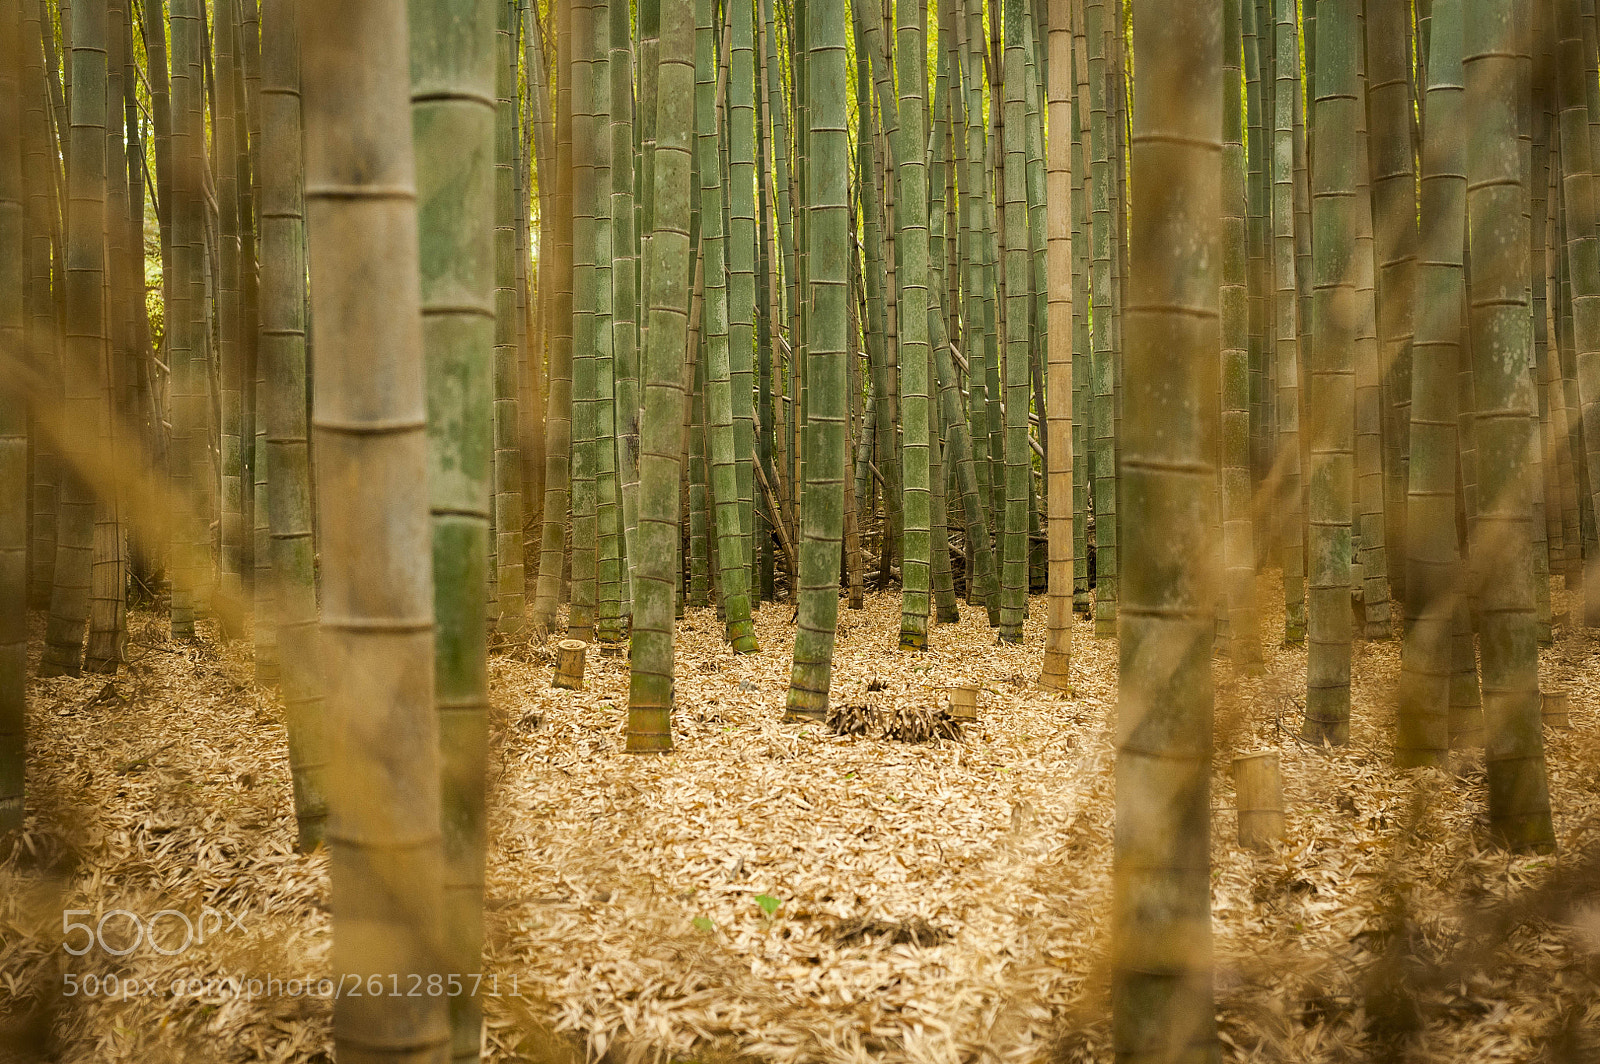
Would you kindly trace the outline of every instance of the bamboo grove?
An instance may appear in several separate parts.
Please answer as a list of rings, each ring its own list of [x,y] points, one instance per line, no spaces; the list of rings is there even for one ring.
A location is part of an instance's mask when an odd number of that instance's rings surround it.
[[[1493,830],[1513,849],[1553,846],[1538,714],[1536,645],[1551,638],[1551,581],[1600,581],[1600,188],[1600,80],[1593,0],[1225,0],[1217,6],[1162,0],[636,0],[378,0],[316,5],[263,0],[19,0],[0,15],[0,827],[22,818],[26,610],[46,617],[42,676],[118,670],[129,604],[167,609],[175,637],[193,638],[204,620],[253,645],[258,679],[284,702],[301,844],[331,848],[341,966],[391,972],[480,963],[488,648],[559,634],[629,653],[628,750],[672,749],[673,623],[686,607],[714,605],[734,651],[755,653],[754,610],[794,610],[791,719],[825,718],[837,619],[872,587],[900,589],[902,649],[922,651],[963,605],[1020,643],[1032,593],[1047,595],[1040,684],[1069,693],[1073,614],[1122,647],[1118,780],[1118,1041],[1137,1056],[1170,1036],[1205,1045],[1206,849],[1214,655],[1250,672],[1266,639],[1306,644],[1305,739],[1348,741],[1353,639],[1404,639],[1395,746],[1404,765],[1443,765],[1452,746],[1485,746]],[[457,1058],[477,1056],[477,1015],[344,1002],[336,1020],[342,1050],[373,1057],[451,1037]],[[1285,630],[1263,631],[1257,596],[1282,587]],[[1600,625],[1600,589],[1574,621]]]

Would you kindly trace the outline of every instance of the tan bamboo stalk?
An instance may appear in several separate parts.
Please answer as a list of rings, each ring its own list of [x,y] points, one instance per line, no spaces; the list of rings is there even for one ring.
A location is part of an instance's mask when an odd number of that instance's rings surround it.
[[[267,503],[272,570],[277,608],[277,645],[300,849],[309,851],[322,843],[327,817],[327,748],[318,639],[312,504],[307,426],[304,217],[300,69],[293,14],[297,0],[264,0],[263,13],[262,143],[259,154],[261,178],[261,361],[266,383],[260,407],[266,433]]]
[[[1072,139],[1073,37],[1070,24],[1070,0],[1049,0],[1047,117],[1054,134],[1047,142],[1048,162],[1047,212],[1049,269],[1048,310],[1047,454],[1049,461],[1047,482],[1049,573],[1048,624],[1040,683],[1055,690],[1069,689],[1073,580],[1073,496],[1072,409],[1073,387],[1071,163]]]
[[[17,385],[22,375],[14,370],[0,373],[0,511],[0,834],[20,830],[23,825],[26,711],[28,454],[27,407]],[[22,18],[19,5],[9,4],[0,9],[0,252],[0,358],[21,361],[25,342],[25,282],[28,257],[18,253],[25,241],[23,158]]]
[[[403,0],[351,0],[300,6],[300,40],[303,62],[307,225],[315,366],[314,420],[323,596],[322,634],[331,758],[329,840],[334,978],[343,981],[395,980],[401,988],[442,973],[439,728],[434,706],[433,593],[427,483],[427,444],[406,6]],[[339,995],[334,1004],[334,1043],[340,1060],[409,1061],[442,1056],[449,1037],[444,996],[367,993]]]
[[[105,170],[104,195],[103,344],[99,373],[103,398],[96,443],[106,455],[119,453],[117,423],[129,413],[121,399],[131,376],[128,329],[125,314],[128,301],[126,248],[128,201],[125,145],[123,138],[123,71],[127,11],[121,0],[108,0],[106,11],[106,54],[104,154]],[[97,499],[95,510],[94,555],[91,572],[90,619],[84,666],[90,672],[114,674],[125,652],[127,563],[121,518],[121,489]]]
[[[1209,537],[1215,508],[1219,388],[1222,131],[1222,21],[1219,6],[1172,0],[1135,0],[1134,23],[1139,72],[1132,112],[1130,261],[1134,262],[1124,312],[1127,361],[1122,466],[1123,537],[1116,776],[1117,834],[1113,865],[1111,973],[1112,1035],[1118,1060],[1143,1063],[1214,1060],[1217,1052],[1211,966],[1209,840],[1213,691],[1210,661],[1218,587],[1215,549]]]

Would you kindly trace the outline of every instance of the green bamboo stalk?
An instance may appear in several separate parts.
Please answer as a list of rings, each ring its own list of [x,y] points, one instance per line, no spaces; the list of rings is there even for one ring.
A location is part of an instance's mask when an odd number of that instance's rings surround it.
[[[104,232],[106,89],[106,0],[80,0],[73,9],[71,61],[76,92],[70,96],[71,121],[64,250],[66,299],[63,415],[70,434],[60,443],[69,468],[63,468],[58,499],[58,525],[55,579],[44,652],[39,668],[40,676],[76,675],[82,666],[84,637],[89,617],[97,500],[85,474],[100,438],[103,419],[109,417],[102,388],[105,302],[104,285]]]
[[[1468,219],[1474,253],[1470,297],[1474,391],[1478,404],[1479,506],[1473,546],[1478,553],[1476,569],[1487,577],[1480,585],[1482,676],[1490,822],[1494,836],[1509,849],[1546,851],[1555,847],[1541,729],[1535,607],[1527,490],[1527,423],[1534,399],[1526,367],[1531,342],[1526,297],[1528,263],[1520,200],[1527,195],[1518,143],[1517,7],[1509,0],[1470,0],[1464,21],[1465,108],[1473,118],[1467,153]]]
[[[1457,377],[1459,371],[1467,192],[1466,157],[1468,122],[1463,111],[1462,0],[1436,0],[1433,11],[1421,176],[1422,240],[1417,261],[1418,303],[1409,407],[1411,452],[1406,540],[1408,565],[1405,633],[1395,749],[1396,763],[1402,766],[1442,764],[1447,756],[1455,615],[1461,600],[1457,582],[1461,574],[1456,525]]]
[[[544,219],[548,207],[544,195],[534,191],[537,156],[548,147],[548,80],[544,77],[543,44],[532,6],[527,0],[517,0],[513,14],[513,67],[518,74],[515,106],[519,132],[514,173],[514,197],[521,208],[516,213],[514,281],[517,307],[516,344],[519,360],[519,455],[521,469],[525,560],[528,553],[530,530],[541,528],[544,466],[545,353],[541,328],[546,317],[536,279],[538,264],[534,257],[533,208],[537,203],[537,217]],[[537,560],[531,573],[524,567],[524,602],[537,595]],[[544,252],[548,246],[540,239],[539,252]]]
[[[851,610],[864,609],[864,560],[862,556],[860,508],[861,485],[871,481],[862,475],[866,472],[857,444],[863,442],[857,412],[861,396],[859,373],[861,358],[861,338],[859,308],[863,305],[859,259],[852,249],[848,262],[850,295],[848,309],[847,393],[851,406],[847,422],[848,474],[844,479],[843,582],[848,589],[847,604]],[[852,199],[851,232],[855,231],[855,204]]]
[[[1364,610],[1364,634],[1367,639],[1388,640],[1392,635],[1389,601],[1382,435],[1384,417],[1383,374],[1377,321],[1374,243],[1366,106],[1357,107],[1356,205],[1353,212],[1356,225],[1355,262],[1358,314],[1355,347],[1356,396],[1355,449],[1357,481],[1356,551],[1362,570],[1362,599]],[[1360,64],[1358,91],[1365,102],[1367,81],[1363,54]],[[1357,48],[1361,50],[1363,20],[1358,13]]]
[[[23,96],[23,133],[27,280],[27,312],[24,341],[27,360],[38,375],[45,402],[54,401],[60,389],[60,364],[52,285],[52,258],[55,253],[56,211],[49,92],[46,86],[40,5],[24,4],[22,27],[23,64],[21,89]],[[32,442],[32,481],[28,607],[47,610],[52,590],[55,553],[57,448],[45,433],[35,433]]]
[[[1318,0],[1315,113],[1312,124],[1313,312],[1307,405],[1310,460],[1309,547],[1310,602],[1308,632],[1307,702],[1303,734],[1308,741],[1340,745],[1348,741],[1350,706],[1351,615],[1349,602],[1353,512],[1355,381],[1354,348],[1360,313],[1357,255],[1358,168],[1351,146],[1357,143],[1360,102],[1356,9],[1353,0]]]
[[[895,54],[898,82],[898,147],[895,151],[897,229],[894,252],[902,257],[898,277],[898,347],[903,505],[901,649],[925,650],[928,642],[932,554],[932,448],[935,437],[929,399],[928,302],[929,216],[926,153],[927,131],[926,4],[902,3],[898,5]]]
[[[1386,404],[1383,439],[1385,538],[1389,555],[1405,560],[1407,457],[1409,453],[1412,348],[1414,325],[1418,234],[1416,169],[1411,135],[1412,101],[1408,59],[1409,5],[1402,0],[1376,0],[1367,7],[1368,104],[1375,255],[1378,263],[1377,296],[1382,365],[1386,389],[1394,401]],[[1406,565],[1388,566],[1393,596],[1403,603],[1407,598]]]
[[[712,603],[709,562],[709,540],[705,432],[704,344],[691,317],[689,349],[693,352],[693,368],[685,372],[692,374],[693,384],[689,402],[688,488],[687,492],[688,522],[687,570],[684,574],[684,605],[704,608]]]
[[[991,0],[989,15],[989,42],[987,65],[983,65],[982,31],[971,35],[976,45],[973,68],[985,71],[989,107],[985,126],[987,153],[983,159],[982,179],[987,193],[983,201],[984,238],[981,243],[987,311],[983,370],[986,380],[986,421],[989,440],[991,526],[995,531],[997,552],[1002,552],[1006,505],[1006,446],[1003,408],[1008,305],[1004,256],[1005,245],[1004,176],[1005,157],[1003,135],[1004,108],[1003,65],[1000,31],[1002,21],[1001,0]],[[996,624],[1003,624],[1001,595],[996,595]],[[975,0],[971,7],[981,10],[981,4]]]
[[[1242,53],[1245,190],[1247,324],[1245,329],[1247,374],[1246,439],[1247,468],[1251,482],[1264,475],[1268,464],[1265,456],[1267,419],[1264,383],[1267,375],[1266,339],[1269,332],[1270,244],[1266,229],[1270,195],[1269,153],[1264,128],[1271,79],[1262,55],[1263,20],[1260,0],[1241,0]],[[1249,564],[1254,568],[1256,527],[1252,519]],[[1232,596],[1235,575],[1230,572],[1225,593]],[[1244,564],[1235,558],[1231,564]]]
[[[260,254],[259,210],[261,201],[260,151],[262,138],[260,14],[258,0],[242,0],[238,24],[238,72],[234,87],[236,107],[242,117],[244,132],[236,162],[241,191],[241,326],[246,385],[242,427],[247,472],[245,503],[248,533],[245,542],[252,601],[255,673],[258,684],[276,688],[281,678],[277,639],[277,603],[272,574],[265,417],[262,408],[266,383],[261,359]],[[136,219],[133,277],[143,278],[142,219]],[[140,210],[131,182],[135,166],[130,162],[130,201]],[[128,99],[128,113],[136,119],[135,100]],[[142,559],[136,545],[132,563],[139,565]],[[142,290],[133,297],[143,307]],[[129,86],[135,84],[134,74],[129,74]]]
[[[571,45],[571,0],[555,0],[557,26],[556,159],[552,277],[541,279],[541,285],[551,291],[552,316],[546,327],[551,331],[545,423],[545,480],[538,578],[530,622],[536,630],[547,631],[555,625],[566,561],[567,513],[571,502],[574,398],[573,190],[572,143],[572,82],[568,55]],[[640,159],[648,180],[651,154],[647,149]],[[641,5],[641,36],[647,13],[654,10],[648,2]]]
[[[1105,0],[1087,0],[1086,13],[1090,123],[1090,194],[1091,363],[1090,368],[1093,495],[1096,540],[1094,556],[1096,576],[1095,635],[1104,639],[1117,635],[1118,555],[1117,484],[1114,395],[1113,304],[1112,265],[1114,233],[1110,117],[1108,113],[1107,37]]]
[[[1569,433],[1568,439],[1574,483],[1574,515],[1572,526],[1582,549],[1575,552],[1566,574],[1567,588],[1572,589],[1585,586],[1587,567],[1581,555],[1594,540],[1595,532],[1594,512],[1588,486],[1586,466],[1586,448],[1583,437],[1582,405],[1578,386],[1575,311],[1571,279],[1570,242],[1572,238],[1563,189],[1567,171],[1563,152],[1558,152],[1558,163],[1552,169],[1557,175],[1557,187],[1552,199],[1556,206],[1552,244],[1558,251],[1552,256],[1557,294],[1555,320],[1558,344],[1557,371],[1567,410]]]
[[[1072,400],[1073,502],[1074,613],[1087,616],[1092,612],[1089,567],[1088,519],[1090,512],[1089,485],[1092,462],[1089,427],[1089,379],[1090,339],[1088,162],[1089,128],[1087,54],[1083,0],[1073,0],[1073,91],[1071,121],[1073,182],[1072,195],[1072,352],[1073,396]]]
[[[896,384],[889,350],[887,245],[884,238],[886,221],[880,200],[877,176],[886,168],[881,159],[883,142],[867,85],[866,66],[870,61],[878,76],[872,79],[880,109],[887,105],[886,115],[893,112],[891,79],[881,49],[874,42],[881,39],[881,29],[871,29],[874,11],[869,4],[855,5],[856,52],[859,66],[858,99],[868,100],[861,109],[857,175],[864,256],[864,284],[867,306],[865,338],[869,361],[875,416],[875,445],[883,483],[883,536],[886,541],[897,539],[903,526],[904,496],[896,435]]]
[[[172,370],[170,478],[175,495],[189,500],[194,514],[205,514],[211,494],[208,457],[205,335],[195,328],[196,315],[204,312],[196,296],[203,297],[203,138],[200,6],[193,0],[173,0],[170,7],[172,69],[170,80],[172,123],[171,149],[172,277],[164,304],[169,362]],[[195,638],[195,612],[207,603],[209,535],[200,520],[180,518],[171,526],[171,622],[174,639]]]
[[[949,459],[947,453],[949,435],[940,404],[930,403],[930,416],[937,421],[932,428],[937,437],[937,446],[930,447],[931,515],[931,584],[934,620],[938,625],[959,623],[959,607],[956,599],[950,549],[947,500],[950,483]],[[847,538],[851,534],[847,524]]]
[[[1213,694],[1210,659],[1218,588],[1214,546],[1208,540],[1215,506],[1221,238],[1222,18],[1217,5],[1136,0],[1134,24],[1140,76],[1132,113],[1130,259],[1139,266],[1128,278],[1123,475],[1126,522],[1116,774],[1117,837],[1113,863],[1111,995],[1113,1040],[1119,1059],[1138,1062],[1215,1060],[1217,1053],[1211,966],[1209,840]]]
[[[889,46],[885,38],[883,12],[874,4],[854,5],[858,55],[869,56],[878,120],[872,124],[871,169],[860,173],[863,203],[873,208],[866,225],[868,292],[869,302],[880,321],[871,330],[882,338],[875,352],[873,384],[879,402],[877,453],[884,484],[884,532],[880,554],[880,580],[887,580],[892,560],[904,554],[907,495],[902,448],[904,411],[901,401],[901,329],[904,241],[899,230],[907,223],[896,171],[904,154]],[[863,144],[869,138],[863,125]]]
[[[797,630],[787,716],[820,720],[827,711],[838,604],[837,579],[842,536],[842,480],[845,470],[846,367],[848,210],[849,153],[846,129],[847,110],[845,18],[841,0],[807,0],[805,18],[808,87],[805,186],[808,217],[805,232],[813,312],[807,321],[808,405]]]
[[[1037,417],[1041,426],[1040,439],[1048,444],[1048,432],[1042,427],[1047,416],[1045,388],[1049,331],[1047,241],[1047,183],[1044,138],[1042,86],[1040,79],[1039,45],[1034,36],[1035,18],[1032,0],[1024,0],[1023,39],[1025,76],[1024,80],[1026,169],[1024,173],[1027,205],[1030,276],[1029,328],[1030,346],[1029,375],[1032,399],[1032,417]],[[1038,479],[1033,476],[1032,459],[1029,455],[1027,475],[1028,513],[1028,589],[1048,588],[1048,543],[1044,530],[1048,466],[1048,447],[1040,447],[1046,451]]]
[[[615,255],[616,241],[612,210],[613,80],[610,69],[612,20],[609,0],[594,0],[591,22],[594,35],[592,73],[594,84],[594,133],[596,149],[595,218],[596,303],[595,318],[595,451],[596,505],[598,532],[598,607],[594,634],[603,643],[619,643],[624,636],[623,615],[625,576],[617,434],[615,330],[613,317],[614,273],[632,267],[619,265]]]
[[[728,640],[738,654],[758,650],[751,620],[736,458],[737,453],[729,353],[727,246],[723,228],[723,190],[719,157],[719,68],[710,0],[696,0],[696,120],[700,186],[701,252],[704,258],[705,286],[703,395],[721,596]]]
[[[232,90],[236,65],[234,3],[226,2],[216,6],[213,40],[216,89],[215,98],[213,176],[216,192],[219,286],[216,295],[220,392],[220,519],[219,588],[226,596],[239,597],[243,594],[244,509],[242,420],[244,381],[240,279],[240,190],[236,163],[241,141],[239,116]]]
[[[396,980],[404,987],[439,976],[451,958],[443,947],[439,724],[435,706],[433,582],[427,484],[426,401],[405,4],[397,0],[301,6],[299,24],[303,62],[307,227],[315,362],[315,416],[323,615],[321,626],[331,755],[329,839],[334,978]],[[444,996],[369,995],[338,997],[333,1022],[335,1049],[342,1060],[395,1061],[443,1057],[451,1039]]]
[[[1027,440],[1028,389],[1030,364],[1031,253],[1027,220],[1025,65],[1023,42],[1024,9],[1021,0],[1006,0],[1004,16],[1007,43],[1004,54],[1003,188],[1005,221],[1002,242],[1005,258],[1005,505],[1002,538],[1000,639],[1021,643],[1027,603],[1028,579],[1028,493],[1031,463]]]
[[[772,453],[776,443],[773,385],[775,322],[782,317],[781,290],[777,281],[780,258],[776,248],[776,223],[772,215],[775,196],[771,187],[774,164],[771,151],[772,139],[768,132],[771,109],[766,72],[765,23],[757,19],[757,93],[759,108],[756,118],[759,233],[759,250],[757,264],[757,292],[756,345],[757,357],[756,458],[762,478],[769,483],[777,478]],[[774,534],[777,526],[776,515],[758,505],[754,524],[758,577],[755,599],[776,599]]]
[[[621,498],[622,557],[627,561],[636,557],[635,537],[637,525],[639,354],[638,248],[634,188],[635,177],[634,58],[631,13],[627,4],[608,4],[610,54],[608,68],[611,91],[610,221],[614,262],[610,274],[614,401],[615,455]],[[623,577],[624,616],[632,606],[632,577]]]
[[[746,568],[753,577],[755,556],[754,537],[755,521],[753,456],[755,443],[754,401],[756,289],[756,208],[755,87],[756,83],[754,9],[752,0],[734,0],[726,6],[731,41],[728,92],[729,135],[726,147],[729,160],[729,349],[741,534]],[[751,606],[760,600],[756,589],[752,586]]]
[[[954,187],[947,183],[949,126],[948,51],[942,47],[937,54],[931,105],[928,161],[929,229],[927,332],[931,343],[937,326],[948,326],[941,302],[947,265],[946,196]],[[942,403],[932,400],[937,378],[930,356],[929,412],[937,445],[930,447],[931,525],[931,582],[935,623],[957,623],[959,618],[950,553],[948,496],[955,477],[951,459],[952,427],[943,415]],[[944,0],[937,12],[942,41],[946,32],[951,3]],[[852,402],[858,391],[852,386]],[[857,335],[852,323],[852,339]]]
[[[1556,0],[1559,63],[1556,75],[1561,108],[1560,115],[1564,207],[1567,219],[1566,265],[1572,289],[1573,334],[1572,343],[1575,350],[1584,465],[1590,471],[1589,484],[1580,501],[1580,514],[1593,511],[1600,479],[1592,472],[1600,469],[1600,238],[1596,232],[1595,180],[1588,128],[1593,117],[1586,94],[1585,51],[1578,0]],[[1584,623],[1591,628],[1600,624],[1600,552],[1584,552]]]
[[[494,417],[494,526],[498,615],[494,620],[503,634],[515,638],[527,623],[523,542],[523,513],[519,415],[520,371],[516,337],[517,312],[515,278],[516,205],[513,185],[518,139],[514,68],[517,54],[510,39],[516,22],[514,0],[502,0],[497,27],[497,82],[495,254],[496,363]]]
[[[267,385],[261,399],[267,438],[268,508],[272,569],[278,605],[278,646],[299,847],[306,852],[322,844],[327,814],[327,745],[317,626],[317,606],[309,450],[307,441],[305,279],[300,68],[292,0],[265,0],[263,7],[261,197],[261,359]]]
[[[1251,328],[1258,301],[1248,282],[1259,277],[1251,239],[1256,219],[1251,195],[1261,177],[1260,145],[1244,145],[1246,118],[1252,119],[1251,136],[1260,139],[1259,115],[1252,109],[1241,115],[1241,100],[1248,93],[1259,98],[1259,76],[1247,87],[1240,68],[1241,45],[1246,67],[1253,67],[1253,0],[1243,0],[1247,12],[1241,19],[1240,0],[1223,0],[1223,170],[1221,175],[1223,250],[1220,297],[1222,347],[1220,369],[1221,412],[1220,493],[1224,579],[1229,656],[1234,667],[1247,672],[1258,670],[1262,661],[1255,602],[1255,568],[1251,444],[1254,433],[1250,408],[1254,345]]]
[[[126,383],[132,380],[127,323],[127,213],[126,156],[122,125],[124,109],[123,76],[127,12],[121,0],[108,0],[105,10],[104,144],[103,225],[102,244],[105,251],[102,331],[105,343],[100,353],[99,379],[103,410],[96,429],[101,453],[118,453],[119,423],[127,419]],[[88,642],[83,665],[89,672],[113,674],[125,656],[127,581],[127,562],[121,517],[120,475],[114,475],[111,490],[100,492],[95,509]]]
[[[655,80],[655,147],[645,164],[651,167],[650,214],[653,225],[649,255],[650,317],[643,367],[644,407],[641,431],[638,554],[635,562],[627,748],[631,753],[671,750],[673,574],[679,536],[679,486],[685,394],[683,367],[689,305],[689,181],[694,123],[694,12],[691,0],[664,0],[660,5],[659,59]]]
[[[1526,371],[1535,400],[1530,409],[1527,428],[1530,452],[1530,474],[1526,482],[1532,513],[1533,582],[1536,610],[1536,636],[1540,646],[1553,645],[1553,622],[1550,581],[1551,563],[1548,517],[1546,503],[1550,477],[1554,476],[1554,468],[1546,465],[1542,442],[1547,416],[1538,368],[1541,362],[1540,339],[1542,332],[1535,280],[1542,277],[1533,220],[1541,209],[1545,186],[1535,171],[1535,114],[1532,75],[1533,23],[1525,19],[1519,23],[1515,39],[1517,55],[1517,137],[1521,175],[1524,187],[1522,228],[1530,268],[1525,276],[1530,340],[1526,354]]]
[[[960,176],[962,238],[960,243],[961,315],[966,324],[965,349],[969,357],[967,421],[985,528],[994,529],[993,490],[989,449],[987,376],[984,371],[991,330],[984,285],[985,223],[984,130],[981,86],[978,82],[977,52],[971,43],[981,32],[981,11],[974,0],[958,0],[955,27],[960,62],[955,72],[958,90],[964,97],[965,130],[963,140],[964,169]],[[991,588],[977,582],[969,583],[969,604],[986,607],[991,627],[999,625],[998,572]]]
[[[1304,521],[1300,431],[1299,427],[1301,336],[1298,309],[1297,216],[1295,206],[1295,105],[1299,98],[1298,76],[1300,59],[1294,0],[1276,0],[1275,30],[1277,89],[1275,94],[1272,216],[1276,297],[1274,304],[1274,331],[1277,378],[1278,453],[1275,463],[1281,485],[1278,495],[1280,556],[1285,605],[1284,644],[1303,645],[1306,635]]]
[[[487,594],[494,443],[495,239],[495,151],[496,13],[494,0],[479,0],[468,8],[439,0],[411,0],[409,6],[412,124],[417,170],[420,282],[428,416],[428,473],[434,582],[434,691],[440,743],[445,948],[449,971],[462,975],[462,990],[450,993],[451,1057],[457,1061],[477,1060],[480,1052],[481,1001],[471,984],[482,970],[484,865],[486,850],[486,761],[488,746]]]
[[[595,35],[590,0],[577,0],[572,5],[572,157],[574,197],[573,236],[574,253],[572,334],[573,340],[571,480],[572,539],[571,554],[571,598],[567,637],[585,642],[592,641],[598,603],[598,511],[596,411],[597,405],[597,341],[598,257],[596,211],[603,188],[597,172],[598,131],[595,118]]]

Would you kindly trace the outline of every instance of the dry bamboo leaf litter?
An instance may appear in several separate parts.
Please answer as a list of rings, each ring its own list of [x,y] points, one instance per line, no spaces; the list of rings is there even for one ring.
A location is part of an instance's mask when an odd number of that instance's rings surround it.
[[[1034,600],[1022,647],[997,645],[979,610],[935,631],[928,653],[898,652],[899,596],[879,592],[861,612],[842,609],[833,703],[871,709],[869,738],[780,723],[793,639],[788,607],[770,604],[757,615],[760,654],[733,656],[711,610],[691,610],[679,626],[674,755],[640,758],[621,754],[628,662],[591,652],[584,691],[552,689],[550,645],[516,647],[491,659],[494,729],[487,967],[500,992],[485,1001],[488,1059],[863,1061],[953,1062],[1106,1059],[1104,932],[1109,903],[1116,647],[1076,624],[1071,698],[1036,688],[1045,608]],[[1460,756],[1454,772],[1395,771],[1388,763],[1399,641],[1356,645],[1353,743],[1337,752],[1298,743],[1305,651],[1268,644],[1263,674],[1239,677],[1219,661],[1213,862],[1219,1034],[1229,1060],[1348,1060],[1405,1037],[1415,1059],[1531,1059],[1560,1036],[1589,1045],[1600,1021],[1590,972],[1600,951],[1600,902],[1575,889],[1543,908],[1517,909],[1578,864],[1600,814],[1596,636],[1563,624],[1541,658],[1541,679],[1572,694],[1571,730],[1545,733],[1561,855],[1511,859],[1488,847],[1481,754]],[[0,868],[0,1010],[18,1050],[41,1028],[60,1060],[310,1060],[331,1052],[328,1000],[281,986],[327,975],[326,860],[295,853],[280,709],[252,686],[248,644],[172,644],[158,617],[134,617],[134,667],[120,677],[35,681],[30,687],[30,825]],[[68,954],[62,947],[62,911],[218,913],[209,939],[180,953]],[[1228,754],[1266,747],[1280,752],[1288,826],[1282,846],[1259,856],[1235,848]],[[911,743],[879,738],[888,717],[937,715],[947,684],[979,685],[979,720],[955,739]],[[1262,580],[1263,633],[1281,632],[1281,592]],[[81,993],[89,975],[135,981],[136,994]],[[173,979],[199,980],[199,993],[170,994]]]

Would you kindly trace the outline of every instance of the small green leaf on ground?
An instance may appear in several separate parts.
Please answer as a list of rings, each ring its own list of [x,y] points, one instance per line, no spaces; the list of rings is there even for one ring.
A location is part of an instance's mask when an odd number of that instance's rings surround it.
[[[692,923],[696,930],[706,933],[710,933],[714,931],[715,927],[714,923],[710,918],[703,916],[698,916],[693,919]]]
[[[756,895],[754,900],[768,917],[772,917],[782,904],[781,900],[776,897],[766,894]]]

